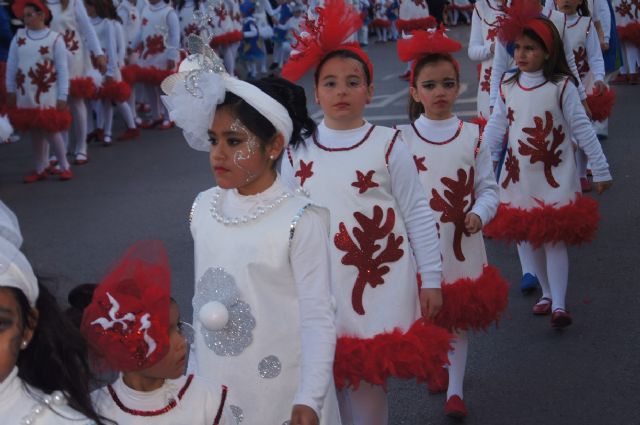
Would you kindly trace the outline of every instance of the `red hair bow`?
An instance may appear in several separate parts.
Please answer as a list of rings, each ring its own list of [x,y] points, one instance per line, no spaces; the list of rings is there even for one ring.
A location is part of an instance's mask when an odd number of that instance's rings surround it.
[[[156,241],[141,241],[131,247],[96,288],[91,304],[85,309],[81,326],[81,331],[88,341],[95,358],[100,365],[112,370],[125,372],[145,369],[154,365],[168,353],[169,344],[170,272],[167,255],[162,242]]]
[[[16,0],[12,6],[12,10],[14,14],[17,18],[22,20],[24,16],[24,8],[27,6],[32,6],[42,11],[45,15],[45,21],[50,19],[51,15],[50,11],[46,5],[40,0]]]
[[[361,49],[357,43],[345,43],[346,39],[357,31],[362,25],[362,20],[358,11],[351,6],[345,4],[344,0],[326,0],[323,7],[316,8],[318,15],[317,20],[305,19],[301,26],[300,35],[295,35],[297,42],[293,47],[294,51],[282,70],[281,77],[293,82],[297,81],[310,69],[318,65],[327,54],[337,50],[348,50],[358,55],[367,65],[371,78],[373,78],[373,67],[366,53]]]
[[[401,61],[405,62],[417,60],[424,56],[431,54],[444,53],[450,54],[458,51],[463,47],[459,42],[446,36],[445,31],[445,27],[441,25],[437,30],[424,30],[412,31],[410,38],[399,39],[397,43],[397,52]]]

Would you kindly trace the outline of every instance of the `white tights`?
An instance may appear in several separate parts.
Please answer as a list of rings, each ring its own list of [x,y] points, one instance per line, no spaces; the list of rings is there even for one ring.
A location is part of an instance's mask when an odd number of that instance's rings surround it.
[[[338,399],[341,418],[343,425],[388,425],[388,403],[387,394],[381,386],[375,386],[365,382],[362,382],[357,390],[349,388],[338,391]]]
[[[68,103],[72,117],[72,122],[75,139],[75,155],[80,154],[87,155],[87,145],[86,141],[87,135],[87,108],[85,100],[81,98],[70,97]]]
[[[145,99],[149,102],[151,109],[151,119],[154,121],[158,120],[163,114],[164,120],[169,120],[169,115],[164,105],[161,101],[160,96],[160,88],[156,86],[145,84],[144,87]]]
[[[42,173],[48,166],[49,162],[49,144],[55,155],[62,170],[66,170],[70,168],[69,164],[66,157],[66,150],[63,136],[61,132],[51,133],[44,132],[41,130],[30,130],[30,136],[35,158],[35,168],[38,173]]]
[[[449,354],[450,365],[448,367],[449,381],[447,393],[447,399],[455,395],[456,395],[463,399],[463,384],[466,367],[468,351],[468,331],[456,331],[453,333],[454,339],[452,342],[452,350]]]
[[[517,246],[518,255],[519,257],[522,270],[522,276],[528,273],[532,275],[536,275],[535,266],[534,266],[532,257],[530,254],[530,248],[523,246],[528,244],[524,242],[522,243],[518,243]]]
[[[543,292],[542,296],[552,299],[552,310],[559,308],[566,309],[565,301],[568,283],[568,273],[569,269],[567,248],[565,243],[559,242],[557,243],[547,243],[537,249],[527,243],[521,243],[519,249],[521,249],[532,262]]]

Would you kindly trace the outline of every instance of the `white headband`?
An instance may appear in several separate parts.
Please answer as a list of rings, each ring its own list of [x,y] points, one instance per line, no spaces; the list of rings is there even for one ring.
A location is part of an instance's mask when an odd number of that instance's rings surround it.
[[[214,117],[216,106],[223,102],[226,92],[233,93],[245,101],[269,121],[284,138],[285,146],[289,143],[293,129],[293,123],[286,108],[279,102],[255,86],[231,76],[224,72],[220,59],[211,51],[206,58],[199,54],[190,55],[182,62],[178,73],[170,76],[162,82],[162,89],[167,95],[161,97],[169,112],[170,118],[181,128],[188,143],[193,149],[209,152],[210,146],[208,132]]]

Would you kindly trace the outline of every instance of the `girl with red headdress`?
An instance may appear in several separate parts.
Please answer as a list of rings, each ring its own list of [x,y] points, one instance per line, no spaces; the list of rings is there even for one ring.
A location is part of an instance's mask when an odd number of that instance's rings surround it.
[[[563,43],[554,24],[546,18],[537,16],[526,19],[510,17],[502,26],[500,34],[501,40],[514,43],[514,57],[518,68],[515,72],[506,74],[500,86],[500,94],[484,133],[485,142],[490,146],[495,163],[500,159],[504,134],[508,132],[506,156],[501,168],[498,182],[500,187],[500,204],[495,219],[485,227],[485,234],[496,239],[520,242],[520,250],[531,259],[542,289],[542,296],[533,308],[533,315],[551,315],[551,326],[560,329],[569,326],[572,320],[565,303],[568,280],[568,265],[567,246],[588,242],[595,236],[599,216],[596,201],[582,195],[574,157],[573,137],[590,161],[597,193],[601,193],[610,187],[612,182],[607,161],[578,95],[577,83],[570,70],[563,52]]]
[[[24,178],[24,183],[31,183],[48,178],[48,143],[52,146],[61,168],[59,178],[66,181],[73,177],[66,155],[66,151],[62,133],[68,129],[71,123],[71,117],[66,104],[69,87],[69,78],[67,62],[67,53],[62,36],[48,28],[45,23],[51,19],[51,11],[39,0],[18,0],[11,6],[15,15],[24,21],[26,28],[19,30],[13,39],[10,48],[7,66],[6,83],[8,95],[9,118],[15,130],[30,132],[35,156],[35,170]]]
[[[620,37],[622,50],[622,65],[620,69],[620,77],[616,79],[617,83],[629,82],[633,84],[640,84],[640,6],[638,2],[622,0],[613,0],[611,2],[615,12],[615,20],[617,24],[617,29]]]
[[[454,335],[453,350],[449,356],[447,400],[445,406],[445,415],[461,418],[467,415],[463,399],[463,383],[468,351],[468,331],[485,329],[493,322],[497,322],[507,305],[508,286],[495,267],[489,266],[481,230],[493,217],[498,205],[498,188],[493,171],[489,149],[482,141],[480,126],[462,121],[451,112],[460,89],[459,64],[450,54],[461,49],[460,43],[447,37],[443,29],[413,32],[412,37],[399,40],[397,48],[401,61],[414,61],[410,86],[410,124],[397,127],[411,150],[420,179],[430,205],[436,214],[443,265],[443,308],[435,317],[435,323],[452,331]],[[430,385],[430,391],[446,390],[447,376],[442,376]]]
[[[140,424],[169,425],[176,424],[213,425],[235,425],[227,400],[227,386],[218,385],[191,374],[185,375],[188,347],[183,333],[187,325],[180,321],[179,306],[170,296],[170,271],[167,255],[162,243],[158,241],[140,241],[131,247],[96,288],[90,304],[83,311],[81,330],[90,345],[90,356],[99,370],[120,372],[115,382],[94,391],[91,395],[97,410],[105,417],[119,424]]]
[[[289,61],[283,68],[282,75],[291,80],[297,80],[309,69],[315,67],[315,96],[324,113],[324,119],[312,136],[296,147],[288,149],[288,160],[283,161],[282,176],[291,186],[300,186],[309,191],[311,198],[331,209],[331,229],[332,288],[337,308],[336,324],[338,335],[334,372],[344,424],[386,425],[388,418],[386,384],[388,377],[415,378],[424,382],[444,365],[449,345],[449,333],[425,321],[436,315],[441,305],[441,263],[435,223],[408,150],[397,130],[370,124],[363,117],[365,105],[371,101],[373,68],[367,56],[357,44],[343,42],[361,26],[358,11],[339,0],[328,0],[318,11],[318,20],[304,23],[303,29],[308,35],[300,38]],[[422,277],[423,287],[419,292],[416,286],[416,272]]]

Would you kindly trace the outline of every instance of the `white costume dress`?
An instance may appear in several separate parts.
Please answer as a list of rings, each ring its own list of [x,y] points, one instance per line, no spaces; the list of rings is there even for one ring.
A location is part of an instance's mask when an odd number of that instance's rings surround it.
[[[122,425],[143,425],[147,424],[160,425],[236,425],[228,407],[226,391],[222,386],[215,385],[211,382],[202,378],[189,375],[173,380],[166,380],[162,387],[150,392],[136,391],[125,384],[121,376],[110,386],[101,388],[92,392],[91,396],[97,411],[105,417]]]
[[[632,31],[637,35],[638,31],[636,26],[640,25],[639,21],[640,13],[640,5],[636,2],[628,0],[613,0],[611,1],[615,14],[615,19],[620,36],[623,57],[622,60],[622,65],[620,69],[621,74],[632,74],[640,72],[640,48],[638,47],[640,40],[627,38],[625,29],[628,29],[634,26],[636,27],[636,31]]]
[[[27,423],[35,425],[63,425],[67,424],[80,425],[95,425],[94,421],[88,419],[68,406],[62,393],[56,392],[48,396],[39,390],[28,386],[18,376],[18,368],[15,367],[6,379],[0,383],[0,417],[3,425],[23,425]]]
[[[576,14],[567,16],[567,22],[566,37],[573,51],[578,72],[587,94],[591,93],[594,81],[603,81],[605,75],[604,62],[597,34],[591,18],[580,16]]]
[[[235,190],[226,190],[215,187],[199,194],[194,203],[191,214],[191,229],[194,240],[196,288],[193,302],[196,337],[194,347],[196,373],[218,379],[230,386],[229,402],[231,410],[238,421],[248,425],[281,425],[290,420],[293,405],[301,404],[313,408],[323,425],[340,425],[332,373],[335,339],[334,315],[329,288],[329,267],[327,211],[311,204],[308,199],[294,194],[277,179],[271,187],[258,195],[242,196]],[[229,317],[218,326],[212,326],[204,313],[213,305],[222,308]],[[216,214],[238,218],[235,225],[231,218],[225,223],[216,219]]]
[[[423,30],[436,26],[436,21],[429,13],[429,8],[426,0],[399,0],[399,18],[396,24],[398,31],[408,34],[414,30]]]

